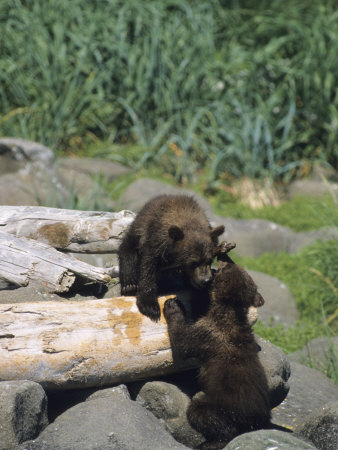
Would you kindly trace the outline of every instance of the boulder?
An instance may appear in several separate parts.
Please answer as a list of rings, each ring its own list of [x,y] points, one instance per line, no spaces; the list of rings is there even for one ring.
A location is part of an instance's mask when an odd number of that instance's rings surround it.
[[[302,437],[310,440],[319,450],[336,450],[338,443],[338,400],[327,404],[324,406],[313,411],[309,416],[305,417],[303,422],[296,428],[296,433]]]
[[[217,224],[223,224],[225,227],[225,232],[219,240],[225,239],[228,241],[237,243],[236,252],[241,256],[257,257],[266,252],[274,252],[287,251],[290,242],[294,237],[296,233],[290,229],[266,220],[256,219],[236,219],[228,217],[223,217],[217,216],[216,220]]]
[[[106,159],[83,157],[62,157],[57,160],[57,166],[61,169],[66,169],[74,172],[78,174],[84,174],[92,176],[99,176],[103,178],[108,181],[111,181],[122,175],[124,175],[131,171],[127,167],[115,162]]]
[[[36,189],[34,189],[34,183],[30,174],[24,173],[20,173],[16,172],[14,173],[10,173],[4,174],[0,176],[0,205],[30,205],[35,206],[39,205],[39,200]],[[43,191],[43,187],[41,185],[41,190],[39,193],[39,197]]]
[[[41,168],[45,170],[51,169],[54,163],[54,155],[52,150],[45,146],[39,143],[19,138],[8,137],[0,138],[0,146],[1,144],[3,149],[5,145],[11,151],[14,158],[22,164],[22,160],[26,162],[25,166],[26,165],[33,165]]]
[[[88,399],[67,410],[62,414],[41,433],[37,439],[26,442],[18,448],[22,450],[59,450],[63,449],[72,450],[82,449],[87,450],[97,449],[104,450],[118,449],[125,450],[145,450],[154,449],[163,450],[188,448],[174,440],[157,418],[138,403],[129,399],[124,388],[113,389],[109,388],[93,394]]]
[[[323,368],[332,355],[338,355],[338,337],[333,336],[331,337],[324,337],[316,338],[307,343],[307,345],[301,349],[289,354],[288,353],[288,358],[292,361],[307,365],[311,365],[318,368]]]
[[[225,450],[306,450],[317,449],[313,445],[293,435],[293,434],[278,430],[259,430],[253,432],[242,434],[234,439],[226,445]]]
[[[317,177],[313,179],[308,179],[296,180],[291,183],[288,190],[288,197],[291,199],[297,196],[319,197],[325,194],[332,192],[338,195],[338,183],[330,183]]]
[[[261,348],[261,350],[258,354],[265,371],[267,377],[270,394],[270,400],[272,407],[279,405],[285,398],[288,395],[289,389],[290,365],[287,357],[283,351],[268,341],[256,335],[257,342]]]
[[[286,285],[276,278],[260,272],[252,271],[248,271],[258,287],[259,291],[265,300],[265,304],[259,308],[259,318],[265,325],[269,325],[272,319],[274,324],[282,324],[286,327],[293,325],[298,317],[298,313],[295,301],[291,293]]]
[[[310,245],[314,243],[319,240],[325,241],[338,239],[338,227],[324,227],[317,230],[313,230],[305,232],[299,232],[294,234],[293,238],[290,242],[287,250],[291,253],[296,253],[302,248]]]
[[[129,170],[118,164],[109,161],[86,158],[62,158],[59,167],[55,162],[52,150],[38,143],[16,138],[0,138],[0,204],[9,205],[42,205],[101,210],[113,209],[115,204],[100,185],[90,175],[102,174],[110,180],[124,173]]]
[[[42,429],[48,425],[47,410],[47,398],[45,392],[39,384],[29,381],[6,381],[0,383],[0,450],[6,450],[11,448],[15,445],[36,437]]]
[[[138,212],[142,208],[145,203],[155,196],[163,194],[172,195],[183,195],[183,194],[192,196],[197,200],[199,204],[205,211],[208,217],[212,219],[213,214],[212,207],[204,197],[191,190],[182,189],[153,179],[143,178],[136,181],[129,185],[122,195],[119,202],[121,209],[128,209],[134,212]]]
[[[112,201],[100,183],[87,173],[78,171],[74,169],[65,167],[61,167],[56,169],[57,178],[60,186],[67,191],[67,195],[63,197],[63,203],[64,207],[91,210],[115,210],[115,202]]]
[[[289,379],[290,390],[285,400],[273,410],[272,418],[273,422],[279,425],[293,430],[304,421],[304,418],[317,409],[322,408],[326,403],[332,399],[338,398],[338,388],[333,381],[320,372],[295,362],[291,362],[291,375]]]
[[[164,422],[167,429],[177,441],[189,447],[194,448],[206,440],[204,437],[194,429],[190,425],[187,419],[186,411],[190,403],[190,398],[177,387],[173,384],[161,381],[146,382],[137,395],[136,400],[143,406],[150,411],[159,419]]]
[[[0,175],[8,173],[16,172],[24,167],[26,163],[26,159],[24,154],[20,151],[14,151],[8,146],[2,143],[0,138]]]

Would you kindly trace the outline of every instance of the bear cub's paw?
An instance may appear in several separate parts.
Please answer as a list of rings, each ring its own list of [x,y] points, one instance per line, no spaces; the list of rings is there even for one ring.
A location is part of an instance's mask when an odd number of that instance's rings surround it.
[[[184,310],[183,306],[176,297],[174,298],[167,299],[164,305],[163,312],[164,316],[167,320],[171,318],[176,315],[184,315]]]
[[[145,315],[153,321],[157,322],[160,320],[161,316],[161,311],[158,303],[157,300],[155,302],[151,302],[147,301],[146,303],[137,299],[137,305],[140,312]]]

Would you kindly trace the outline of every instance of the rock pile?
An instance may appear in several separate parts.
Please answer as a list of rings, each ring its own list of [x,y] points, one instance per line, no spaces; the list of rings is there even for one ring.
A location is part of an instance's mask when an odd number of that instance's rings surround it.
[[[0,450],[43,450],[114,449],[125,450],[193,448],[203,442],[203,437],[188,425],[185,413],[191,397],[199,391],[196,369],[163,377],[158,377],[142,381],[138,380],[112,387],[63,391],[44,391],[40,385],[31,381],[0,381]],[[268,376],[273,411],[272,419],[277,429],[256,431],[239,436],[226,446],[226,450],[243,449],[308,449],[335,450],[338,440],[338,397],[338,387],[322,373],[302,365],[310,354],[319,364],[322,354],[329,349],[338,352],[338,342],[336,337],[329,342],[319,339],[312,342],[303,350],[290,355],[290,361],[282,351],[268,342],[258,338],[261,349],[260,358]],[[52,204],[56,198],[61,199],[65,208],[76,196],[79,205],[85,194],[95,192],[95,182],[91,177],[98,175],[107,179],[125,174],[128,169],[108,161],[68,158],[55,161],[52,152],[47,148],[35,143],[18,139],[1,138],[0,143],[0,205],[35,205],[62,206]],[[227,234],[224,238],[238,243],[237,250],[240,255],[257,256],[266,251],[284,251],[293,252],[318,239],[338,239],[338,231],[334,228],[299,234],[271,222],[259,220],[240,220],[215,216],[208,202],[193,192],[213,223],[226,225]],[[277,279],[257,272],[250,272],[266,300],[259,315],[266,324],[271,317],[287,326],[295,323],[297,312],[295,302],[287,287]],[[118,205],[107,205],[116,209],[129,209],[137,212],[148,199],[160,193],[178,193],[183,191],[153,180],[146,179],[136,181],[125,191]],[[57,300],[60,296],[27,288],[0,291],[0,304],[40,300]],[[307,185],[298,183],[290,192],[290,196],[303,189],[319,192],[323,189],[323,180],[319,177]],[[86,255],[87,262],[101,264],[106,260],[102,256]],[[119,294],[119,286],[114,286],[103,295],[109,297]],[[87,299],[97,298],[93,292]],[[80,296],[74,293],[73,299]]]

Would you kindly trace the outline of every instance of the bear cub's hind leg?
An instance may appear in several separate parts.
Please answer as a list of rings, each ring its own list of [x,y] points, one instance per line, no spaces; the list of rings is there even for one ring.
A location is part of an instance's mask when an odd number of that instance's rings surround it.
[[[207,397],[204,393],[203,395],[196,398],[192,399],[187,411],[187,417],[191,426],[204,435],[207,440],[198,447],[199,449],[208,450],[212,450],[223,449],[237,434],[237,430],[231,419],[226,417],[227,413],[220,408],[208,402]]]

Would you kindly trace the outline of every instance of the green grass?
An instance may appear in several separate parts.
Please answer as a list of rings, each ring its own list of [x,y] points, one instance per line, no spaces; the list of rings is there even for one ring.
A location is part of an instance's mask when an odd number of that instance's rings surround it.
[[[295,299],[301,320],[308,321],[319,326],[325,324],[329,318],[336,313],[338,301],[337,285],[338,277],[338,240],[323,242],[318,242],[301,250],[295,254],[291,254],[282,252],[277,254],[266,253],[257,258],[237,257],[236,260],[249,269],[266,273],[279,279],[285,283],[289,288]],[[338,332],[338,315],[330,323],[331,330]]]
[[[328,226],[338,226],[338,201],[328,194],[323,197],[306,197],[298,196],[275,207],[269,206],[259,209],[253,209],[246,205],[242,204],[229,194],[224,191],[220,191],[216,196],[209,198],[214,207],[215,211],[219,215],[245,219],[254,218],[263,219],[278,223],[299,232],[313,230]]]
[[[149,2],[134,0],[75,0],[68,2],[53,0],[1,0],[0,5],[0,134],[25,137],[51,146],[56,152],[79,151],[85,153],[89,143],[101,141],[120,145],[119,158],[134,167],[159,167],[180,182],[194,181],[199,170],[204,169],[210,181],[217,180],[225,172],[234,176],[265,177],[289,179],[317,160],[324,161],[336,167],[338,163],[338,98],[336,90],[338,75],[337,3],[332,0],[268,1],[255,2],[241,1],[153,0]],[[135,151],[131,159],[125,143],[133,145]]]

